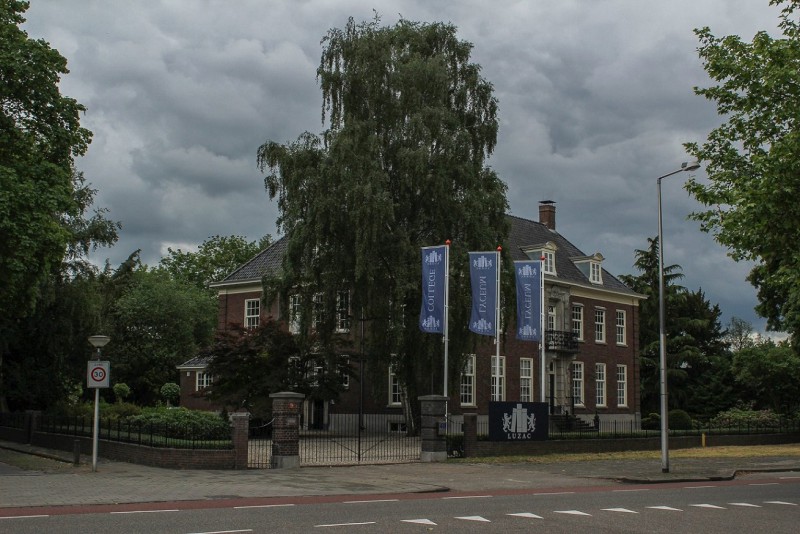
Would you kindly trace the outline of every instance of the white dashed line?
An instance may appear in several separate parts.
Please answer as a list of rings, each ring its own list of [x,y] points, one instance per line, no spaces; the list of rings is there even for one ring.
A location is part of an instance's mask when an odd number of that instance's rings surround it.
[[[524,518],[541,519],[543,519],[543,517],[537,515],[532,513],[510,513],[506,515]]]
[[[564,510],[562,511],[554,511],[554,513],[570,515],[585,516],[591,516],[591,514],[590,514],[576,510]]]
[[[540,493],[536,493],[532,494],[533,496],[548,495],[564,495],[573,494],[576,492],[544,492]]]
[[[797,506],[797,504],[795,503],[786,502],[782,501],[765,501],[765,504],[775,504],[782,505]]]
[[[359,522],[357,523],[351,523],[331,524],[327,524],[315,525],[315,528],[338,527],[347,526],[356,526],[376,524],[376,522]]]
[[[702,489],[715,488],[718,486],[710,485],[703,485],[699,486],[688,486],[682,488],[684,489]]]
[[[489,498],[494,497],[491,495],[476,495],[472,496],[456,496],[444,497],[441,499],[446,500],[464,499],[481,498]]]
[[[491,522],[491,521],[487,519],[480,516],[463,516],[459,517],[455,517],[455,519],[467,520],[468,521],[487,522]]]
[[[732,506],[747,507],[760,508],[761,506],[749,503],[746,503],[737,502],[733,503],[727,503]]]
[[[800,476],[783,476],[778,478],[781,480],[785,480],[800,479]]]
[[[405,522],[409,523],[420,524],[436,526],[437,524],[434,522],[430,520],[426,519],[414,519],[412,520],[401,520],[401,522]]]
[[[0,519],[16,519],[35,518],[42,518],[49,517],[49,515],[24,515],[22,516],[14,516],[0,517]]]
[[[292,507],[296,504],[271,504],[269,505],[259,505],[241,506],[237,506],[233,509],[242,509],[263,508],[267,508],[288,507]]]
[[[190,533],[193,534],[231,534],[247,532],[253,532],[253,530],[251,529],[247,529],[243,530],[236,530],[216,531],[200,532],[194,533]]]
[[[604,509],[601,509],[605,511],[616,512],[628,513],[637,514],[638,512],[629,509],[623,508],[608,508]]]
[[[612,490],[612,492],[637,492],[650,491],[650,489],[646,488],[641,488],[637,489],[622,489]]]
[[[369,503],[392,502],[397,502],[400,500],[398,499],[384,499],[382,500],[360,500],[348,501],[344,501],[343,504],[354,504]]]
[[[690,504],[689,506],[701,508],[712,509],[720,509],[724,510],[725,508],[720,506],[709,504]]]
[[[157,510],[147,510],[125,511],[113,511],[109,514],[128,514],[147,513],[151,513],[174,512],[179,512],[179,509],[161,509]]]
[[[753,486],[763,486],[778,485],[780,484],[775,482],[773,483],[751,483],[748,485]]]
[[[647,508],[659,510],[673,511],[677,511],[681,512],[684,510],[676,508],[667,506],[648,506]]]

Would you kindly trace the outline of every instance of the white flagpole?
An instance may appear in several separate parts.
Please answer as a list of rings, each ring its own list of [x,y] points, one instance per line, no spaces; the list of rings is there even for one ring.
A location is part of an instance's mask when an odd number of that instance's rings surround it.
[[[496,349],[496,362],[499,367],[500,361],[500,334],[500,278],[501,262],[500,257],[502,248],[498,245],[496,253],[496,295],[495,318],[495,325],[496,335],[495,339]],[[503,400],[502,398],[498,400]]]
[[[540,259],[540,344],[540,392],[541,402],[546,402],[545,389],[545,334],[544,283],[544,270],[543,270],[545,258],[543,254]]]
[[[443,338],[444,344],[444,389],[443,396],[448,397],[448,361],[449,339],[449,323],[448,319],[449,311],[449,254],[450,240],[445,241],[445,276],[444,299],[444,309],[443,330],[444,334]]]

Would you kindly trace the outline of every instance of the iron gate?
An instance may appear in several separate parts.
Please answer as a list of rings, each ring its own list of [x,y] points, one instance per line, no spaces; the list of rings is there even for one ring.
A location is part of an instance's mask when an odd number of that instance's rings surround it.
[[[264,418],[257,418],[251,419],[248,434],[248,468],[266,469],[271,467],[273,418],[269,417]]]

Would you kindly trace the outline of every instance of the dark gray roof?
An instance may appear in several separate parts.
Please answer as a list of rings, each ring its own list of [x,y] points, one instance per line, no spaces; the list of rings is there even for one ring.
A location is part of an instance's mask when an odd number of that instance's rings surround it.
[[[256,281],[260,281],[264,274],[271,272],[276,272],[280,270],[282,264],[282,260],[287,248],[288,240],[285,235],[257,254],[251,259],[240,266],[222,280],[211,284],[212,288],[224,285]]]
[[[185,368],[205,367],[210,361],[210,356],[197,356],[183,363],[177,367],[178,369]]]
[[[540,246],[550,241],[556,245],[556,264],[557,280],[595,288],[601,287],[608,290],[633,295],[637,294],[604,269],[602,286],[590,282],[571,259],[588,256],[555,231],[548,229],[544,224],[508,214],[511,228],[508,242],[512,259],[516,261],[532,259],[522,249]],[[268,272],[276,272],[280,270],[288,242],[288,238],[284,236],[239,267],[220,282],[213,283],[211,287],[216,287],[258,281]]]
[[[602,285],[592,284],[588,278],[575,264],[572,260],[578,257],[586,257],[587,255],[562,236],[556,230],[551,230],[541,223],[511,215],[507,215],[511,224],[511,228],[508,242],[511,256],[514,261],[537,259],[528,256],[523,250],[543,245],[548,242],[553,242],[556,246],[555,262],[557,275],[555,279],[589,287],[599,288],[622,293],[629,294],[633,296],[638,295],[609,272],[603,269],[602,280]]]

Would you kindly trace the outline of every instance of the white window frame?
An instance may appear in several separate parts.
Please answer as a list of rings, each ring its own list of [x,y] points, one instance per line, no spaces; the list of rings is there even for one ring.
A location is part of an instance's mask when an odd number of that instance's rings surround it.
[[[595,363],[595,394],[596,392],[595,405],[598,407],[606,407],[607,403],[606,387],[607,383],[606,368],[606,363]]]
[[[204,371],[196,371],[195,378],[195,391],[200,391],[210,386],[213,382],[213,376],[208,373]]]
[[[491,401],[505,401],[505,388],[506,366],[505,356],[492,356],[491,361],[492,370],[491,373]]]
[[[626,310],[616,310],[616,328],[615,326],[616,344],[619,345],[626,345]]]
[[[578,341],[583,341],[584,337],[583,335],[584,331],[583,324],[584,324],[583,315],[583,305],[572,305],[572,332],[575,334]]]
[[[476,406],[475,395],[475,374],[476,354],[469,354],[466,358],[462,371],[460,381],[460,402],[461,406]]]
[[[618,364],[616,369],[617,377],[617,407],[627,407],[627,365],[622,364]]]
[[[605,343],[606,341],[605,324],[606,310],[602,308],[595,308],[595,334],[594,339],[596,343]]]
[[[519,385],[520,389],[519,400],[522,402],[533,402],[533,359],[529,358],[520,358],[520,374]]]
[[[556,305],[548,305],[547,310],[547,331],[554,331],[558,329],[556,327],[557,321]]]
[[[290,333],[297,334],[300,332],[300,322],[301,300],[301,296],[298,294],[294,294],[289,296],[289,312],[288,316],[289,328]]]
[[[592,261],[589,265],[590,265],[590,282],[594,284],[602,284],[602,266],[597,262]]]
[[[583,362],[577,361],[572,362],[572,399],[575,406],[584,406],[584,366]]]
[[[544,259],[542,267],[544,273],[552,275],[556,275],[555,258],[555,252],[550,250],[542,250],[541,254]]]
[[[350,290],[342,290],[337,292],[336,333],[346,333],[350,331]]]
[[[389,387],[388,392],[388,406],[402,406],[402,388],[399,380],[394,370],[394,367],[390,366],[389,369],[388,383]]]
[[[245,328],[249,329],[258,327],[260,322],[260,317],[261,303],[260,299],[246,299],[244,302],[244,324]]]

